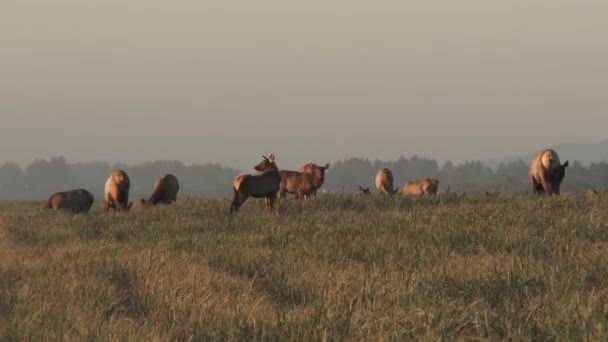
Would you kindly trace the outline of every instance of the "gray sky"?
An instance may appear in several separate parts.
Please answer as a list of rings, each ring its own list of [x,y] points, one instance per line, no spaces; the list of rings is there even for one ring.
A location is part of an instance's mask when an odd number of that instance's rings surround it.
[[[262,154],[276,152],[279,168],[294,168],[307,161],[322,162],[356,156],[389,159],[416,154],[446,160],[484,159],[526,153],[560,142],[590,142],[608,138],[608,1],[513,0],[407,1],[310,0],[306,1],[1,0],[0,11],[0,162],[13,161],[24,164],[37,157],[64,156],[71,161],[118,161],[132,163],[162,159],[202,162],[212,161],[249,170]]]

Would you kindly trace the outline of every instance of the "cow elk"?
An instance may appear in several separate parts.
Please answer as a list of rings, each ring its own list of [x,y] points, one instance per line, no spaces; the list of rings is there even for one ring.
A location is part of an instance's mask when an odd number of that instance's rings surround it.
[[[325,172],[329,167],[329,163],[324,166],[320,166],[313,164],[307,164],[300,169],[303,169],[309,165],[308,172],[291,171],[285,170],[280,171],[281,182],[277,196],[279,200],[285,193],[295,194],[297,199],[301,199],[307,196],[316,194],[317,190],[322,186],[325,176]]]
[[[439,181],[437,179],[429,178],[424,178],[422,179],[414,180],[406,182],[400,189],[400,193],[404,195],[437,195]]]
[[[249,174],[237,176],[233,182],[234,197],[230,209],[230,214],[237,211],[249,197],[260,198],[265,198],[265,202],[268,210],[272,211],[275,198],[280,186],[281,180],[278,168],[276,164],[274,154],[269,157],[262,156],[262,160],[254,169],[263,173],[260,175],[253,175]]]
[[[89,211],[94,201],[94,196],[88,191],[84,189],[78,189],[62,192],[54,193],[48,200],[45,205],[46,209],[60,210],[70,212],[76,214],[81,213],[85,213]]]
[[[177,179],[174,175],[170,174],[166,174],[158,179],[155,183],[153,189],[152,193],[148,199],[146,200],[142,198],[141,201],[142,205],[151,206],[159,204],[170,204],[176,201],[179,188],[179,183]]]
[[[375,181],[375,185],[378,190],[381,194],[386,194],[391,195],[399,190],[393,188],[393,176],[391,171],[387,168],[381,168],[376,174]]]
[[[565,170],[568,166],[568,161],[562,164],[557,154],[554,150],[548,149],[536,155],[531,162],[529,170],[529,176],[532,192],[534,194],[559,195],[561,184],[565,176]]]

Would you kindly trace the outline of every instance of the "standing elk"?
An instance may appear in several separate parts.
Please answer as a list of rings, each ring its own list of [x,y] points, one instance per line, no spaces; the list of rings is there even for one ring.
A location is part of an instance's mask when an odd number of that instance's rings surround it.
[[[274,155],[270,155],[268,158],[264,156],[262,161],[254,169],[263,173],[260,175],[253,175],[249,174],[237,176],[233,182],[234,197],[230,209],[230,214],[237,212],[239,208],[249,197],[260,198],[264,197],[268,211],[272,211],[275,198],[280,186],[281,180],[278,168],[274,161]]]
[[[130,180],[127,174],[124,170],[113,170],[110,175],[105,184],[105,202],[104,211],[109,211],[110,207],[118,211],[126,211],[130,209],[132,204],[128,201],[129,197],[130,184]]]
[[[437,179],[429,178],[425,178],[406,182],[400,189],[400,193],[404,195],[426,195],[424,194],[432,195],[437,195],[439,181]]]
[[[68,211],[76,214],[81,213],[85,213],[89,211],[94,201],[94,196],[88,191],[84,189],[78,189],[62,192],[54,193],[48,200],[44,207],[47,209],[60,210]]]
[[[532,192],[534,194],[560,195],[560,187],[565,175],[565,170],[568,166],[568,160],[564,164],[560,164],[560,160],[557,154],[554,150],[549,149],[542,151],[532,159],[529,170],[529,176]]]
[[[381,168],[377,173],[375,179],[375,185],[378,190],[381,194],[386,194],[391,195],[399,190],[393,188],[393,176],[391,171],[387,168]]]
[[[328,163],[327,165],[323,167],[315,165],[311,168],[312,172],[301,172],[284,170],[280,171],[281,182],[277,197],[279,199],[286,193],[295,194],[297,199],[301,199],[309,195],[315,194],[317,190],[321,187],[324,181],[325,174],[325,170],[330,167]]]
[[[316,169],[320,169],[319,168],[323,169],[323,179],[325,170],[329,169],[331,164],[327,162],[325,166],[320,166],[316,164],[312,163],[307,163],[299,168],[297,172],[306,173],[314,173]],[[317,190],[322,186],[323,182],[322,180],[320,184],[320,185],[309,194],[304,196],[307,198],[309,196],[316,196]]]
[[[155,183],[153,189],[152,193],[148,199],[149,200],[141,199],[141,204],[149,206],[160,204],[170,204],[176,201],[179,188],[179,183],[177,179],[174,175],[170,174],[166,174],[158,179]]]

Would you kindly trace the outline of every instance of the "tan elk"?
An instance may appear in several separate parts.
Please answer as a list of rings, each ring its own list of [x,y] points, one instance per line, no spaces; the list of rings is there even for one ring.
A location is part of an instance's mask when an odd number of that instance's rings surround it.
[[[157,179],[154,185],[152,193],[148,199],[149,200],[141,199],[141,204],[149,206],[160,204],[170,204],[176,201],[179,188],[179,183],[177,179],[173,174],[167,174]]]
[[[320,166],[316,164],[312,163],[307,163],[299,168],[297,172],[308,173],[314,173],[316,169],[321,168],[323,169],[323,173],[325,172],[324,171],[330,168],[330,163],[326,163],[326,165],[324,166]],[[305,195],[305,197],[312,196],[316,196],[316,195],[318,188],[313,190],[314,191],[308,195]],[[319,186],[319,188],[322,186],[323,182],[323,180]]]
[[[328,163],[325,167],[315,165],[311,168],[312,172],[303,172],[283,170],[280,171],[281,182],[277,196],[279,200],[285,193],[295,194],[297,199],[301,199],[316,192],[323,184],[325,175],[325,170],[330,167]]]
[[[77,189],[68,191],[55,193],[50,197],[45,205],[46,209],[60,210],[67,211],[77,214],[78,213],[85,213],[89,211],[94,201],[94,196],[88,191],[84,189]]]
[[[391,171],[387,168],[381,168],[377,173],[375,179],[375,185],[378,190],[381,194],[387,194],[391,195],[399,190],[393,188],[393,176]]]
[[[529,175],[532,192],[535,194],[553,194],[558,195],[560,192],[560,187],[565,175],[565,170],[568,166],[568,160],[563,164],[560,163],[560,159],[555,151],[550,149],[542,151],[532,159],[529,170]]]
[[[262,156],[262,160],[254,169],[263,173],[260,175],[240,175],[235,178],[233,182],[234,197],[230,209],[230,214],[237,212],[239,208],[249,197],[260,198],[265,198],[265,202],[268,210],[272,211],[275,198],[279,188],[281,180],[278,168],[275,162],[274,154],[269,157]]]
[[[132,204],[128,201],[129,197],[130,184],[130,180],[127,174],[124,170],[113,170],[110,175],[105,184],[105,202],[104,211],[108,211],[111,207],[117,211],[125,211],[130,209]]]
[[[404,195],[437,195],[439,181],[437,179],[429,178],[424,178],[406,182],[400,189],[400,193]]]

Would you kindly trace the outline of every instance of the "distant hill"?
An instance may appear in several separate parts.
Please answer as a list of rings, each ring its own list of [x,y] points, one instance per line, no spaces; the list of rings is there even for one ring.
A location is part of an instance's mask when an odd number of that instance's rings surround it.
[[[592,163],[604,162],[608,162],[608,139],[595,143],[567,144],[559,144],[549,147],[557,152],[562,161],[568,160],[573,161],[575,160],[586,166]],[[534,151],[523,155],[499,158],[495,158],[482,161],[483,165],[495,169],[502,163],[512,162],[518,160],[522,160],[527,163],[529,162],[538,151]]]

